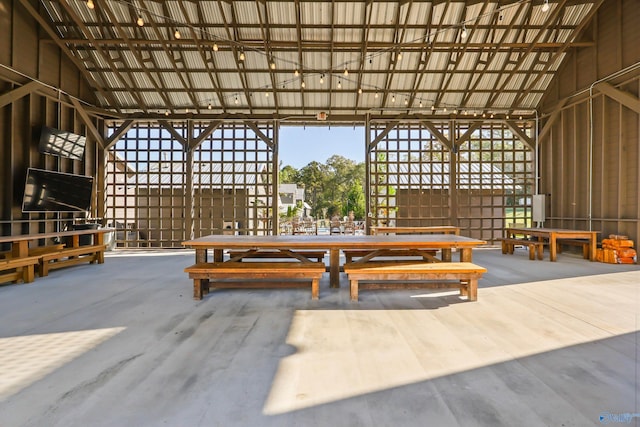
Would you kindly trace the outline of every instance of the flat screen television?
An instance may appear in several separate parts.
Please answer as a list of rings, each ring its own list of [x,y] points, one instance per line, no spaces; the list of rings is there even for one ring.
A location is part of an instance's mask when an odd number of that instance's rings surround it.
[[[84,155],[86,140],[84,136],[78,135],[71,132],[63,131],[45,126],[42,128],[39,143],[39,151],[43,153],[55,155],[70,158],[76,160],[82,160]]]
[[[90,210],[92,197],[93,183],[93,177],[59,172],[55,172],[32,168],[28,168],[22,206],[22,212],[85,212]]]

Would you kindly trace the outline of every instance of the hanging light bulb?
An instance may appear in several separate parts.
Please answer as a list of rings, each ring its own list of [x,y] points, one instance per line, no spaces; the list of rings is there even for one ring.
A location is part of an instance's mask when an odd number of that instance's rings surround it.
[[[423,104],[421,100],[419,103],[419,107],[422,108],[423,108]]]
[[[299,72],[296,68],[294,71],[294,76],[297,77],[299,76]]]
[[[393,95],[391,99],[391,102],[394,103],[395,103],[396,99],[395,100],[395,95]]]
[[[210,102],[207,107],[210,111],[212,109],[212,105]]]
[[[544,0],[544,3],[541,9],[542,11],[543,12],[547,12],[549,10],[550,6],[548,0]]]
[[[167,111],[169,110],[165,111],[164,115],[165,113],[165,116],[169,116],[169,111]]]
[[[143,27],[144,25],[144,21],[142,17],[138,17],[136,22],[139,27]]]
[[[435,105],[432,105],[431,107],[431,111],[435,111]]]
[[[238,95],[237,97],[236,95],[234,102],[236,105],[239,103]]]
[[[87,0],[86,4],[89,9],[93,9],[95,8],[95,4],[94,4],[93,0]]]
[[[362,88],[359,88],[358,90],[358,94],[362,94],[363,92]]]
[[[213,46],[212,48],[214,52],[217,52],[219,49],[218,45],[216,45],[218,44],[214,42]]]
[[[346,67],[343,74],[345,75],[343,76],[348,76],[349,74],[348,70]]]
[[[270,64],[270,68],[273,70],[277,69],[276,68],[276,64],[273,58],[272,57]]]
[[[324,74],[322,74],[320,78],[320,84],[323,84],[324,82]]]
[[[306,86],[306,84],[304,80],[302,80],[301,83],[301,88],[303,88],[303,90]]]
[[[462,34],[461,32],[461,37],[464,41],[466,39],[468,35],[466,27],[466,25],[463,25]]]
[[[376,98],[376,100],[379,96],[378,92],[376,91],[374,98]]]
[[[181,37],[181,35],[178,29],[175,29],[174,36],[176,39],[180,39]]]
[[[397,59],[398,61],[402,59],[402,52],[398,52],[397,57]]]
[[[445,107],[443,108],[443,112],[447,113],[445,112],[447,112],[447,108]]]
[[[338,82],[337,88],[340,89],[342,88],[342,85],[340,79]]]
[[[269,97],[269,92],[265,92],[265,97],[269,98],[267,97]]]
[[[241,51],[239,56],[239,60],[242,61],[246,60],[245,59],[245,55],[244,51]]]

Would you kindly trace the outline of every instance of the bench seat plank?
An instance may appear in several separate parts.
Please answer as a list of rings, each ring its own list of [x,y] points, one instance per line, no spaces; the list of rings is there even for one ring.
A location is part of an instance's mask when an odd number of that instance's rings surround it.
[[[392,249],[382,250],[360,249],[348,249],[343,251],[345,258],[345,262],[349,263],[353,262],[353,258],[365,258],[365,261],[378,257],[397,257],[420,256],[426,261],[437,262],[441,261],[433,257],[436,255],[437,251],[432,249]]]
[[[466,295],[471,302],[477,300],[477,282],[487,270],[482,267],[468,262],[450,263],[408,262],[403,263],[395,262],[382,262],[355,263],[347,264],[344,268],[349,278],[350,284],[351,301],[358,301],[358,289],[409,289],[450,287],[459,287],[461,295]],[[379,281],[395,281],[401,283],[371,284],[361,284],[360,280]],[[458,283],[432,283],[436,281],[446,281],[454,281]],[[408,283],[404,281],[413,281]]]
[[[284,282],[283,279],[302,281],[311,281],[312,299],[318,299],[319,293],[319,281],[325,271],[324,263],[314,262],[251,262],[229,261],[227,262],[199,263],[188,267],[184,270],[194,282],[194,299],[201,300],[204,294],[208,293],[210,287],[219,288],[258,287],[262,288],[267,287],[265,281],[277,281],[276,287],[301,287],[300,283]],[[247,282],[238,283],[237,279],[243,279]],[[216,282],[209,282],[212,278]]]
[[[535,260],[537,255],[537,259],[542,260],[543,258],[543,247],[549,244],[545,241],[534,240],[530,240],[523,238],[501,238],[499,239],[502,243],[502,254],[514,254],[514,246],[519,245],[526,246],[529,250],[529,260]]]
[[[309,260],[314,259],[318,262],[322,261],[326,255],[326,251],[300,250],[291,251],[291,250],[284,251],[264,249],[266,250],[247,250],[229,251],[229,256],[232,261],[240,261],[243,259],[255,258],[272,259],[276,259],[295,258],[301,260],[307,259]]]
[[[72,247],[63,249],[59,251],[50,252],[40,255],[39,270],[39,276],[43,277],[48,275],[49,270],[56,269],[85,262],[94,263],[104,263],[104,253],[106,249],[106,245],[84,245],[86,246]]]
[[[35,266],[38,265],[39,257],[35,256],[29,256],[25,257],[4,259],[0,260],[0,272],[5,272],[0,275],[0,283],[10,282],[17,283],[21,280],[25,283],[29,283],[34,281],[35,273]]]

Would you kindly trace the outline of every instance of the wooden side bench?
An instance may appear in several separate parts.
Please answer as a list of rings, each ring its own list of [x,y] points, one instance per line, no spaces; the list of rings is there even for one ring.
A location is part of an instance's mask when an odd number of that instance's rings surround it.
[[[106,249],[106,245],[85,245],[83,246],[65,248],[59,251],[51,252],[40,255],[39,269],[38,271],[40,278],[48,275],[49,270],[57,269],[85,262],[94,263],[104,263],[104,253]]]
[[[415,256],[421,256],[426,261],[435,261],[434,257],[437,252],[436,250],[428,249],[387,249],[389,250],[377,251],[380,254],[375,257],[390,256],[396,257]],[[373,250],[367,249],[350,249],[346,250],[342,250],[345,256],[345,263],[349,263],[353,262],[353,258],[363,258],[368,256],[374,252]]]
[[[300,250],[281,252],[283,251],[264,249],[266,250],[250,250],[246,251],[242,250],[234,251],[229,251],[229,255],[232,260],[239,257],[238,261],[247,258],[271,259],[292,258],[299,258],[295,255],[299,255],[307,259],[319,262],[323,261],[327,251]]]
[[[359,289],[410,289],[433,288],[446,288],[459,287],[461,296],[466,295],[469,301],[477,301],[477,282],[487,270],[475,264],[466,262],[440,263],[418,262],[395,263],[381,262],[347,263],[344,268],[350,282],[350,293],[352,301],[357,301]],[[396,283],[360,283],[361,280],[370,281],[396,281]],[[443,281],[456,281],[445,283]]]
[[[557,239],[556,242],[557,249],[557,253],[562,253],[562,245],[568,245],[582,247],[582,253],[584,259],[589,259],[590,257],[589,251],[590,247],[590,241],[586,239]]]
[[[0,260],[0,274],[0,283],[10,282],[17,283],[21,280],[25,283],[29,283],[34,281],[35,271],[35,267],[39,262],[39,257],[35,256],[26,256],[28,257],[10,258]]]
[[[527,247],[529,250],[529,260],[536,260],[536,255],[539,260],[543,260],[543,250],[544,246],[548,244],[547,242],[535,240],[531,240],[520,238],[500,238],[502,245],[502,254],[513,254],[515,245],[521,245]]]
[[[194,299],[201,300],[203,296],[209,292],[209,288],[263,288],[268,287],[264,281],[274,282],[274,287],[283,287],[287,288],[308,286],[300,281],[311,281],[312,299],[319,299],[319,281],[325,271],[325,264],[317,262],[251,262],[230,261],[226,262],[198,263],[183,269],[194,282]],[[286,278],[290,281],[282,281]]]
[[[52,244],[54,245],[49,245],[33,247],[28,249],[28,256],[37,256],[48,253],[62,250],[66,246],[63,244]],[[0,259],[5,259],[12,258],[12,251],[6,251],[0,252]]]

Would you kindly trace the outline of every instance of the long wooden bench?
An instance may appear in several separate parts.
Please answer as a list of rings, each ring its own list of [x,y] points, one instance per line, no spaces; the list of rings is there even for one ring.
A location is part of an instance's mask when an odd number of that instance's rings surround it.
[[[327,251],[301,250],[290,251],[292,250],[285,251],[271,250],[265,249],[263,250],[249,250],[245,251],[241,250],[235,251],[229,251],[229,255],[230,259],[240,261],[243,259],[255,258],[260,259],[275,259],[294,258],[301,259],[301,257],[319,262],[323,261]]]
[[[59,251],[64,249],[65,245],[63,244],[55,244],[51,245],[47,245],[34,247],[28,249],[28,256],[37,256],[48,253],[55,252]],[[6,251],[0,252],[0,259],[6,259],[13,258],[12,251]]]
[[[375,251],[377,254],[372,258],[383,257],[396,257],[421,256],[424,261],[438,262],[438,260],[434,258],[437,252],[436,250],[426,249],[390,249],[382,251]],[[354,258],[363,258],[368,257],[373,254],[374,250],[366,249],[349,249],[347,250],[343,250],[345,257],[345,263],[352,263]]]
[[[40,277],[47,276],[50,270],[58,269],[68,266],[86,262],[92,263],[104,263],[104,253],[106,249],[106,245],[85,245],[83,246],[65,248],[61,250],[52,252],[48,252],[39,256],[39,268],[38,272]]]
[[[557,249],[557,253],[562,253],[562,245],[568,245],[582,247],[582,253],[584,259],[590,259],[589,249],[590,251],[590,241],[586,239],[557,239],[556,242]]]
[[[547,242],[535,240],[530,240],[523,238],[500,238],[502,245],[502,254],[513,254],[515,246],[519,245],[527,247],[529,251],[529,260],[536,260],[536,254],[539,260],[543,260],[543,252],[544,246],[549,244]]]
[[[357,301],[359,289],[410,289],[433,288],[446,288],[459,287],[461,296],[466,295],[469,301],[477,301],[477,282],[487,270],[475,264],[466,262],[440,263],[419,262],[391,263],[382,261],[378,262],[355,263],[345,264],[344,268],[350,282],[350,295],[352,301]],[[383,283],[363,283],[359,281],[394,281]]]
[[[10,282],[17,283],[21,280],[25,283],[29,283],[34,281],[35,271],[35,267],[39,262],[39,257],[35,256],[28,256],[30,257],[10,258],[0,260],[0,283]]]
[[[287,288],[309,286],[302,281],[311,281],[312,299],[319,299],[319,281],[325,271],[324,263],[314,262],[251,262],[229,261],[228,262],[198,263],[183,269],[194,282],[194,299],[199,300],[208,293],[210,288],[267,288],[266,280],[272,282],[273,286]]]

